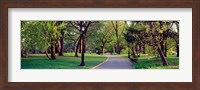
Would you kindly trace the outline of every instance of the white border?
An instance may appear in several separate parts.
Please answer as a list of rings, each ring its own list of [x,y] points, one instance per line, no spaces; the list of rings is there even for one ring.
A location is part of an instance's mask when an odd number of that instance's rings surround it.
[[[130,8],[98,8],[94,9],[90,8],[47,8],[8,8],[8,28],[9,36],[8,34],[9,41],[8,46],[9,44],[8,55],[8,82],[192,82],[192,9],[190,8]],[[40,70],[36,69],[26,70],[20,70],[20,20],[180,20],[180,62],[179,69],[175,70],[144,70],[138,69],[128,70],[130,69],[124,70],[119,69],[115,70],[97,70],[91,69],[83,70],[73,69],[48,69],[50,70],[44,69]]]

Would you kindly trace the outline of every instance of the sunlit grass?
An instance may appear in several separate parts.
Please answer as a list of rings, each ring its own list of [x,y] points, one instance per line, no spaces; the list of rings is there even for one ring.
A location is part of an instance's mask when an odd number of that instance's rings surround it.
[[[133,68],[138,69],[179,69],[179,57],[174,56],[170,56],[166,57],[167,61],[168,61],[168,65],[167,66],[163,66],[161,59],[159,58],[156,59],[156,58],[146,55],[148,54],[143,55],[145,54],[141,54],[140,58],[138,58],[138,63],[134,63]],[[120,55],[121,57],[127,60],[129,60],[127,54],[124,54]]]
[[[21,58],[21,69],[86,69],[91,68],[101,63],[102,62],[107,59],[107,57],[95,54],[85,54],[85,64],[87,65],[83,66],[79,66],[79,65],[81,61],[81,57],[79,54],[79,57],[74,57],[74,53],[64,53],[64,56],[56,56],[56,60],[48,60],[48,59],[45,54],[30,54],[28,58]]]

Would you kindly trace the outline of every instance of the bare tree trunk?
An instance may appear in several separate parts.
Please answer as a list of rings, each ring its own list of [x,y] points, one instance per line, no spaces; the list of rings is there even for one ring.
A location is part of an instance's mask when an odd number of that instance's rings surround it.
[[[79,53],[83,52],[82,51],[82,42],[81,44],[82,38],[80,34],[79,46]]]
[[[36,52],[36,50],[34,48],[32,51],[32,54],[35,54]]]
[[[24,52],[25,51],[21,50],[21,57],[25,57]]]
[[[80,36],[78,41],[77,42],[75,50],[75,57],[78,57],[78,51],[80,47],[81,40],[81,36]]]
[[[128,42],[128,58],[130,58],[130,44]]]
[[[55,54],[55,41],[53,37],[51,39],[51,58],[52,60],[56,59]]]
[[[159,45],[157,43],[157,48],[158,46],[157,50],[163,63],[163,67],[164,66],[168,65],[168,63],[161,49]]]
[[[145,49],[145,45],[141,46],[143,47],[143,54],[146,54]]]
[[[61,35],[62,35],[60,39],[60,47],[61,45],[59,52],[59,56],[63,56],[63,52],[64,46],[63,47],[64,43],[64,32],[65,31],[61,30]]]
[[[164,50],[164,56],[167,57],[167,43],[165,41]]]
[[[25,54],[26,59],[28,56],[28,50],[24,50],[26,51],[24,52]]]
[[[46,49],[45,53],[49,60],[51,59],[48,54],[48,51]]]
[[[117,45],[116,50],[119,55],[120,55],[120,53],[119,42],[118,31],[116,31],[117,43]]]
[[[85,66],[84,59],[84,55],[85,51],[84,53],[85,46],[84,48],[85,40],[85,35],[84,31],[82,31],[81,38],[81,44],[82,48],[81,51],[82,49],[81,56],[81,61],[80,66]]]
[[[104,51],[105,43],[103,41],[102,48],[102,55],[104,55]]]

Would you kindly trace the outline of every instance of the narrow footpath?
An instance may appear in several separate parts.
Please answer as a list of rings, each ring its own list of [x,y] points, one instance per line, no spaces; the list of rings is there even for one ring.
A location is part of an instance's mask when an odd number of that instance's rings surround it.
[[[121,56],[113,55],[104,55],[108,57],[108,60],[102,63],[98,66],[93,69],[132,69],[133,65],[132,67],[133,63],[129,60],[126,60],[120,57]]]

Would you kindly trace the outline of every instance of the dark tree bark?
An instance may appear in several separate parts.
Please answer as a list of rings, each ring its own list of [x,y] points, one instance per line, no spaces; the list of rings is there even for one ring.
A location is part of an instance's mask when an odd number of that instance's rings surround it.
[[[168,51],[167,47],[167,43],[165,41],[164,50],[164,56],[167,57],[167,49]]]
[[[24,53],[25,53],[24,55],[27,59],[28,55],[28,50],[25,50]]]
[[[163,63],[163,67],[164,66],[168,65],[168,63],[161,49],[159,45],[157,43],[156,47],[157,45],[157,50]]]
[[[160,43],[161,49],[165,57],[167,56],[167,50],[166,41],[165,44],[162,40]]]
[[[55,54],[55,41],[53,37],[51,39],[51,58],[52,60],[56,59]]]
[[[102,44],[102,55],[104,55],[104,51],[105,43],[104,41]]]
[[[61,35],[62,35],[60,39],[60,45],[59,56],[65,56],[63,55],[64,43],[64,32],[65,31],[61,30]]]
[[[75,47],[75,57],[78,57],[78,53],[80,41],[81,41],[81,36],[77,42],[77,43]]]
[[[34,48],[32,51],[32,54],[35,54],[36,52],[36,50]]]
[[[21,57],[25,57],[23,51],[21,49]]]
[[[128,58],[130,58],[130,43],[128,43]]]
[[[46,49],[45,53],[49,60],[51,59],[48,54],[48,51]]]
[[[85,42],[85,34],[82,30],[81,38],[82,36],[81,41],[82,47],[81,58],[81,62],[80,66],[85,66],[84,59],[84,55],[85,51],[84,53],[85,46],[84,48]]]
[[[179,44],[176,45],[177,57],[179,57]]]
[[[79,46],[79,53],[83,52],[82,51],[82,45],[81,40],[82,42],[82,37],[80,37]],[[81,36],[81,35],[80,34],[80,36]]]
[[[143,54],[146,54],[145,49],[145,45],[143,45],[142,49],[143,47]]]

